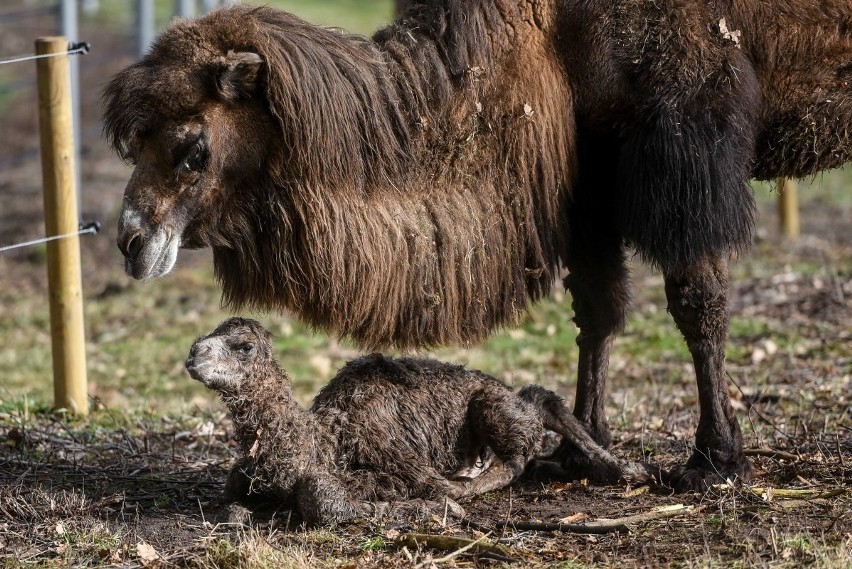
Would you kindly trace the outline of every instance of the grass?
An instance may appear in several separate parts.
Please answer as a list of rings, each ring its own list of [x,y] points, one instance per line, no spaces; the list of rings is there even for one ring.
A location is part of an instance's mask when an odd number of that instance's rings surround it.
[[[208,257],[164,279],[145,283],[131,282],[115,266],[102,289],[86,289],[85,313],[90,394],[112,405],[144,405],[165,413],[216,404],[207,391],[187,377],[181,365],[194,338],[209,331],[230,313],[219,306],[219,291],[212,277]],[[482,369],[517,385],[537,381],[567,391],[572,387],[577,352],[570,296],[556,291],[553,297],[534,306],[519,325],[494,335],[473,348],[437,350],[434,355]],[[48,306],[40,292],[25,294],[17,287],[0,286],[0,335],[4,339],[0,351],[0,401],[17,401],[26,396],[34,405],[48,405],[52,395]],[[667,364],[665,368],[649,368],[650,374],[676,381],[690,361],[688,350],[668,315],[660,275],[636,264],[634,282],[637,296],[625,333],[617,339],[612,364],[615,372],[635,368],[653,354],[652,362]],[[358,352],[353,346],[313,331],[287,315],[253,315],[277,335],[276,346],[284,366],[291,372],[303,402],[341,365]],[[815,343],[808,338],[821,331],[788,326],[784,321],[741,315],[735,309],[731,324],[730,361],[738,365],[749,364],[756,348],[770,338],[779,354],[826,356],[842,350],[847,338],[827,336]],[[777,249],[771,239],[759,243],[756,253],[734,265],[735,281],[768,278],[783,272],[830,281],[832,273],[849,274],[848,259],[821,259]],[[34,255],[29,270],[43,278],[43,257]],[[807,327],[820,327],[820,323],[803,323]]]

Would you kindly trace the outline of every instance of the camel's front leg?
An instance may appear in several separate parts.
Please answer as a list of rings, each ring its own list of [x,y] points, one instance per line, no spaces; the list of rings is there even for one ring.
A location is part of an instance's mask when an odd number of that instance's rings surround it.
[[[728,267],[726,258],[707,258],[680,271],[665,274],[665,287],[669,310],[686,341],[693,358],[699,395],[700,415],[695,441],[695,449],[687,463],[674,469],[670,476],[670,485],[679,490],[705,490],[709,485],[729,479],[749,480],[752,474],[751,466],[744,455],[742,434],[730,403],[725,375],[725,347],[729,324],[728,301]]]
[[[624,253],[620,246],[614,246],[608,250],[602,248],[597,251],[597,261],[587,265],[577,262],[569,264],[571,273],[565,282],[573,297],[574,319],[579,329],[577,340],[579,355],[574,415],[581,421],[595,441],[605,448],[612,443],[605,411],[606,386],[611,348],[614,340],[623,327],[629,299],[629,276],[624,264]]]

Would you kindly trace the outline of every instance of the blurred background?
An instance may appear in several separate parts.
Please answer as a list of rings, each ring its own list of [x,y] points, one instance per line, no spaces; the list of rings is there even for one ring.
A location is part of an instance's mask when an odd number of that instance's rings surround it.
[[[219,4],[214,1],[83,0],[76,2],[77,40],[91,42],[91,54],[75,57],[79,70],[79,114],[81,218],[103,223],[101,234],[81,238],[90,396],[95,406],[167,414],[193,413],[215,404],[209,394],[182,370],[190,344],[229,315],[220,305],[209,251],[182,252],[177,269],[168,278],[142,283],[125,276],[115,241],[117,214],[130,169],[111,153],[101,137],[99,96],[106,81],[117,71],[137,59],[148,38],[178,15],[197,16]],[[779,233],[775,190],[767,184],[754,185],[761,210],[756,250],[735,265],[734,316],[729,350],[732,376],[754,392],[812,381],[849,395],[852,306],[852,178],[848,170],[824,174],[800,184],[802,237],[788,241]],[[0,409],[49,408],[52,404],[50,337],[44,244],[0,253]],[[617,343],[612,361],[613,387],[610,414],[625,420],[660,396],[656,386],[668,384],[668,396],[693,409],[695,397],[689,354],[666,312],[661,276],[638,263],[634,263],[635,308],[624,336]],[[34,62],[0,65],[0,247],[44,235]],[[576,357],[575,333],[569,299],[556,287],[552,298],[536,306],[522,323],[470,349],[452,348],[435,352],[438,357],[488,371],[515,385],[538,381],[572,398]],[[295,380],[298,394],[306,403],[344,361],[360,353],[349,344],[307,329],[287,314],[254,315],[276,334],[280,359]],[[0,8],[0,60],[32,52],[35,38],[69,29],[58,0],[4,0]],[[272,0],[265,3],[293,12],[312,22],[368,35],[392,19],[393,0]]]

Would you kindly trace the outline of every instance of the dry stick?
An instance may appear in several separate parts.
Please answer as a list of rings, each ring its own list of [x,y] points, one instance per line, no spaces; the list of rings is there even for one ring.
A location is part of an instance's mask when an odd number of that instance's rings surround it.
[[[804,489],[765,488],[762,487],[743,487],[752,493],[760,497],[769,495],[773,498],[799,498],[822,499],[835,497],[847,493],[850,489],[841,488],[825,491],[816,488]]]
[[[754,448],[752,449],[745,449],[743,453],[747,456],[760,456],[790,461],[791,462],[798,462],[801,458],[794,454],[770,448]]]
[[[750,413],[753,411],[758,418],[773,429],[777,433],[789,440],[793,440],[795,437],[779,429],[775,424],[756,409],[754,404],[747,404],[747,410],[750,421]],[[725,372],[727,378],[738,390],[745,400],[747,399],[745,393],[729,372]]]
[[[648,512],[613,519],[602,518],[583,524],[574,524],[527,522],[515,522],[512,526],[516,529],[538,531],[560,531],[566,533],[577,533],[600,534],[615,532],[625,533],[629,531],[628,524],[632,524],[672,517],[682,514],[700,511],[704,507],[684,506],[682,503],[655,508]]]
[[[840,443],[840,439],[839,434],[836,434],[835,439],[838,455],[841,467],[844,469],[846,468],[845,462],[843,457],[842,448]]]
[[[453,552],[441,560],[435,560],[435,562],[447,560],[473,548],[478,552],[487,552],[508,557],[513,553],[510,549],[492,542],[483,536],[475,540],[451,536],[413,533],[406,533],[395,539],[394,544],[398,547],[408,547],[415,550],[419,544],[434,549]]]

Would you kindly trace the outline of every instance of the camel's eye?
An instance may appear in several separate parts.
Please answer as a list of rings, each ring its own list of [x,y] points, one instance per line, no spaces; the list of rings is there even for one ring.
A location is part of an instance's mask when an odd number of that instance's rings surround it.
[[[178,147],[173,154],[178,158],[174,161],[178,163],[178,173],[189,172],[201,173],[206,166],[209,156],[209,151],[204,136],[200,138]]]
[[[236,349],[241,355],[249,356],[254,352],[255,348],[254,344],[250,343],[244,343],[237,346]]]

